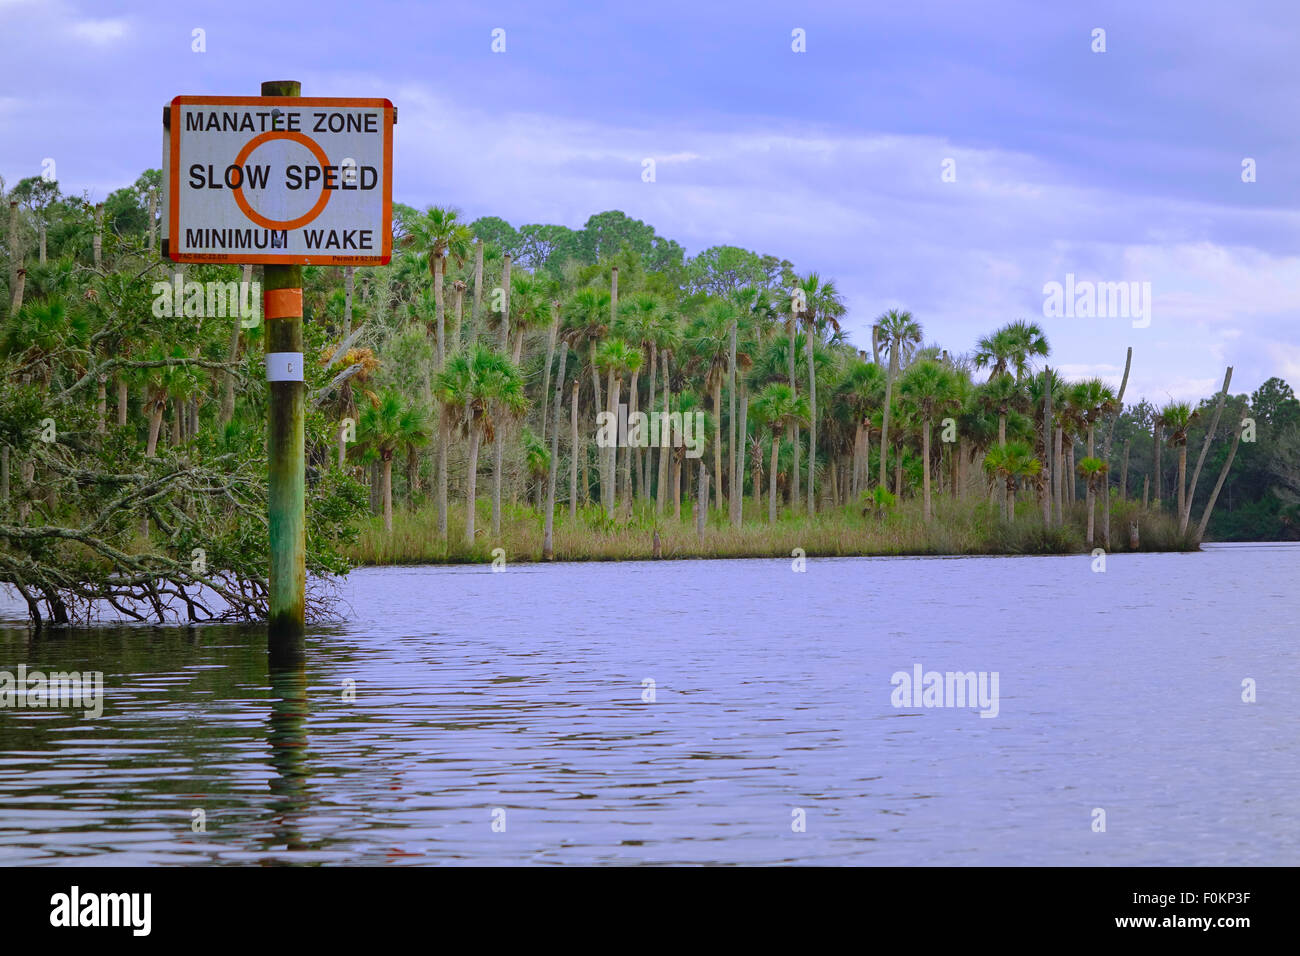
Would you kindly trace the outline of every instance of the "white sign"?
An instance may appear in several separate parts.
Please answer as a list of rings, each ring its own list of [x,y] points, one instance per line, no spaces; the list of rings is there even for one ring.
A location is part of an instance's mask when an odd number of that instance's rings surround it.
[[[387,99],[178,96],[170,103],[164,137],[164,197],[163,238],[172,261],[341,265],[387,264],[391,258],[391,146],[395,109]]]

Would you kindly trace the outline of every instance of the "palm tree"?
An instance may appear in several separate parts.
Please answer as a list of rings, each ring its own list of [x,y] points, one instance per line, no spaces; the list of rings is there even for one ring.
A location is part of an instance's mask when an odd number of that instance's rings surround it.
[[[854,499],[869,483],[870,418],[882,406],[885,387],[885,375],[880,366],[874,363],[858,360],[850,363],[834,397],[835,404],[844,409],[851,419],[854,428],[853,467],[850,494]]]
[[[641,351],[630,346],[623,340],[615,337],[604,341],[596,351],[595,358],[598,367],[606,369],[608,376],[608,393],[610,418],[616,427],[618,420],[618,406],[623,376],[630,371],[640,368],[642,360]],[[614,518],[617,453],[618,445],[616,434],[615,440],[603,453],[602,495],[604,499],[607,515],[610,519]]]
[[[385,390],[376,403],[367,405],[362,412],[357,427],[357,442],[353,450],[358,455],[376,455],[381,463],[381,491],[383,502],[383,521],[385,532],[392,533],[392,461],[396,451],[426,445],[430,438],[428,423],[423,413],[415,405],[404,400],[397,392]]]
[[[657,297],[649,293],[641,292],[620,303],[619,310],[613,324],[613,330],[616,335],[638,348],[644,354],[649,353],[650,389],[650,407],[654,405],[655,368],[657,357],[656,335],[661,306]],[[641,448],[627,448],[623,453],[626,460],[636,456],[637,498],[643,499],[648,491],[645,472],[641,465]],[[629,414],[640,411],[639,382],[640,365],[632,373],[628,398]],[[630,483],[625,491],[630,494],[631,488]]]
[[[1001,478],[1008,493],[1004,499],[1006,503],[1002,511],[1003,518],[1009,521],[1014,519],[1015,499],[1015,491],[1018,479],[1037,475],[1041,470],[1041,462],[1033,456],[1029,445],[1021,441],[1014,441],[993,447],[984,457],[984,470],[995,480]]]
[[[446,355],[443,281],[446,271],[446,259],[450,258],[460,265],[469,257],[473,236],[471,230],[460,219],[460,210],[448,207],[430,206],[422,213],[413,213],[402,223],[406,232],[405,244],[421,251],[428,258],[428,268],[433,280],[438,366],[440,371]]]
[[[884,347],[889,352],[889,362],[884,401],[884,414],[881,431],[881,452],[878,484],[886,488],[887,465],[889,442],[889,426],[892,413],[893,386],[899,370],[902,353],[920,344],[922,337],[921,327],[908,310],[891,309],[879,317],[875,324]],[[902,490],[895,488],[895,494]]]
[[[476,345],[471,351],[452,355],[444,369],[435,379],[435,395],[442,404],[443,410],[470,440],[467,485],[466,544],[474,545],[477,469],[479,451],[484,440],[491,442],[495,437],[495,426],[504,414],[521,414],[527,406],[523,380],[518,368],[505,357],[491,349]]]
[[[815,340],[820,340],[821,327],[829,322],[839,331],[838,317],[844,313],[844,307],[839,293],[832,280],[823,280],[815,271],[799,279],[796,285],[796,300],[804,305],[804,322],[809,360],[809,417],[808,510],[809,515],[815,514],[815,465],[817,454],[816,364],[813,358]]]
[[[912,364],[899,382],[900,396],[905,404],[910,407],[921,423],[922,450],[923,512],[925,522],[931,521],[931,463],[930,444],[932,423],[934,418],[960,406],[955,372],[935,361],[925,360]]]
[[[1100,459],[1089,455],[1079,462],[1077,468],[1078,473],[1084,478],[1087,491],[1087,518],[1086,547],[1091,548],[1094,542],[1095,526],[1095,492],[1104,480],[1108,470],[1108,465]]]
[[[712,394],[712,413],[715,431],[713,445],[714,471],[714,495],[719,507],[722,503],[723,492],[721,448],[721,394],[722,384],[727,375],[733,322],[737,320],[736,310],[731,303],[721,300],[713,300],[687,331],[688,347],[702,370],[705,388]]]
[[[1036,323],[1017,320],[980,339],[973,356],[976,369],[990,368],[990,380],[1012,371],[1017,381],[1023,380],[1033,358],[1046,357],[1050,352],[1050,347],[1041,327]]]
[[[775,523],[777,515],[777,490],[778,454],[781,442],[781,432],[795,426],[806,424],[809,419],[809,406],[806,398],[797,394],[789,385],[782,383],[771,383],[753,400],[753,411],[758,424],[768,426],[772,431],[771,460],[769,471],[769,523]]]
[[[1193,410],[1190,404],[1185,402],[1172,402],[1163,407],[1159,415],[1160,424],[1167,436],[1167,445],[1178,448],[1177,506],[1179,516],[1185,512],[1185,492],[1188,432],[1192,422],[1199,418],[1199,411]]]
[[[1068,402],[1081,416],[1087,431],[1086,448],[1086,458],[1093,458],[1095,453],[1095,433],[1097,421],[1118,409],[1118,402],[1114,391],[1099,378],[1091,378],[1074,384],[1069,391]],[[1094,470],[1087,475],[1090,480],[1085,482],[1085,497],[1091,525],[1095,490],[1097,486],[1096,475],[1106,475],[1106,469],[1099,471]],[[1082,465],[1075,469],[1083,476]]]

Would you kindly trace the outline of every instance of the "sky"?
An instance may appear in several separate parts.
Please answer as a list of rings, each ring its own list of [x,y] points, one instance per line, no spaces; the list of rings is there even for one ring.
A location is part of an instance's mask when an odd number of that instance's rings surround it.
[[[792,4],[758,2],[476,3],[117,0],[0,0],[0,174],[11,185],[53,159],[62,189],[100,199],[161,162],[161,106],[177,94],[256,94],[263,79],[298,79],[305,95],[388,97],[400,110],[394,137],[394,200],[415,206],[453,205],[467,215],[581,227],[590,214],[613,208],[645,221],[695,254],[718,243],[743,246],[834,278],[846,298],[848,335],[868,349],[870,321],[887,308],[909,308],[932,340],[957,353],[970,350],[979,336],[1015,318],[1040,321],[1053,347],[1051,363],[1069,377],[1099,376],[1118,386],[1127,347],[1135,350],[1127,399],[1192,400],[1214,393],[1231,364],[1233,393],[1249,392],[1274,374],[1300,388],[1300,162],[1295,103],[1300,102],[1300,3],[1161,0],[1080,3],[944,0]],[[1151,283],[1149,319],[1046,315],[1044,286],[1075,281]],[[655,159],[654,182],[642,178],[646,158]]]

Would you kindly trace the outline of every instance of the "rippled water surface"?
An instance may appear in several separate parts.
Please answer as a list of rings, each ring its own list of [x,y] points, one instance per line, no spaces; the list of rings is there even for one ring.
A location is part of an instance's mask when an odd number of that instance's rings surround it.
[[[1291,545],[1209,546],[1203,554],[1111,556],[1105,573],[1092,573],[1090,558],[814,559],[798,574],[787,560],[752,560],[443,568],[363,569],[347,580],[350,621],[313,632],[302,671],[269,674],[263,633],[256,628],[114,629],[29,635],[19,605],[0,597],[0,669],[103,670],[106,700],[99,720],[68,710],[0,709],[0,864],[375,863],[1300,864],[1300,591],[1300,548]],[[970,708],[893,707],[891,674],[924,670],[999,672],[999,714],[986,719]],[[1257,703],[1242,702],[1244,679],[1257,682]],[[1106,832],[1093,832],[1094,807],[1106,810]],[[195,810],[205,812],[206,832],[194,832]]]

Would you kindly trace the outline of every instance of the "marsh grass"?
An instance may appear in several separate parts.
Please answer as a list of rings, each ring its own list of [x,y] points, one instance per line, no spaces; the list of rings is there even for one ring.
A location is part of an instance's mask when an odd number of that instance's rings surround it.
[[[732,528],[724,511],[711,509],[703,537],[697,536],[693,518],[685,505],[680,523],[665,515],[657,519],[652,506],[635,506],[630,515],[610,522],[599,507],[582,508],[571,522],[567,508],[556,508],[554,546],[556,561],[644,560],[653,558],[653,533],[658,526],[663,559],[789,557],[797,547],[810,557],[843,556],[1074,554],[1085,553],[1084,530],[1087,516],[1082,502],[1067,510],[1065,526],[1044,530],[1036,501],[1020,502],[1014,522],[1003,522],[985,500],[936,500],[934,520],[926,526],[919,501],[904,501],[887,517],[862,516],[861,509],[849,506],[826,510],[813,518],[783,510],[776,524],[768,524],[766,508],[746,499],[742,528]],[[478,532],[473,548],[464,542],[464,505],[457,503],[449,514],[447,543],[439,541],[435,508],[395,511],[391,535],[384,532],[380,517],[370,518],[349,553],[361,565],[384,565],[488,562],[495,548],[503,548],[507,561],[541,561],[543,517],[528,507],[503,503],[501,535],[490,534],[490,501],[480,498],[476,521]],[[1112,501],[1112,552],[1129,551],[1129,519],[1139,522],[1142,551],[1194,551],[1197,545],[1179,536],[1172,516],[1144,511],[1131,503]],[[1095,547],[1103,547],[1099,529]]]

